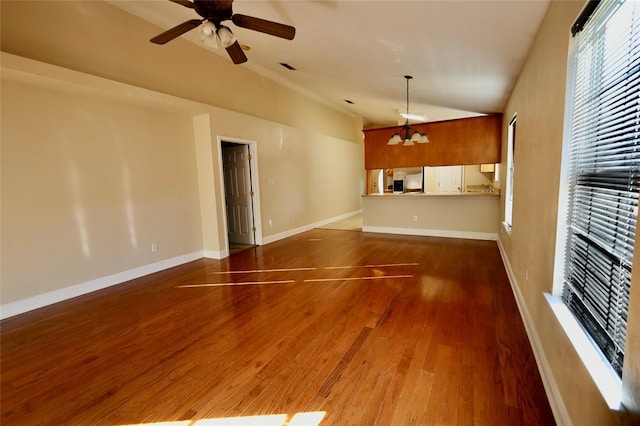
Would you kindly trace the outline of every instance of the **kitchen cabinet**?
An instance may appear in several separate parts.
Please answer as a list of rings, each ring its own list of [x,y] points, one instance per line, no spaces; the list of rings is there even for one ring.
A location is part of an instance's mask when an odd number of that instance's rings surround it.
[[[502,117],[501,113],[484,116],[417,124],[410,125],[416,130],[427,135],[431,142],[412,146],[394,145],[387,145],[388,139],[402,127],[400,126],[364,130],[365,140],[365,170],[404,167],[439,166],[456,165],[485,164],[499,163],[500,159],[501,145]]]

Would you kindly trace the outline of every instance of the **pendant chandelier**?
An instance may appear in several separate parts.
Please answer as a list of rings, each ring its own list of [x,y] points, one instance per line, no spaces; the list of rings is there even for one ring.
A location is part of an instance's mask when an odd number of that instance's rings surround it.
[[[400,142],[404,142],[402,146],[411,146],[415,143],[428,143],[429,140],[425,134],[420,132],[409,126],[409,120],[407,118],[404,124],[399,131],[394,134],[389,140],[387,144],[390,145],[398,145]],[[409,80],[413,78],[411,75],[405,75],[404,77],[407,83],[407,108],[406,106],[407,116],[409,115]]]

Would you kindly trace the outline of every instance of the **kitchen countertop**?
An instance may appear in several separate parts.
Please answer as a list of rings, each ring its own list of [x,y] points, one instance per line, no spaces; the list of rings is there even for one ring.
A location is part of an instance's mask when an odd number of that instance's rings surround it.
[[[384,198],[409,198],[432,197],[492,197],[499,198],[499,193],[491,191],[485,191],[483,192],[467,192],[445,193],[416,192],[406,193],[395,193],[373,194],[365,194],[361,197]]]

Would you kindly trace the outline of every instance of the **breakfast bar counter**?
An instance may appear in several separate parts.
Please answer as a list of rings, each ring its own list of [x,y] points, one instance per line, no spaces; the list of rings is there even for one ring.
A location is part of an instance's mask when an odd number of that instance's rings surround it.
[[[402,193],[368,194],[362,196],[363,212],[363,232],[373,232],[412,235],[418,235],[488,240],[496,240],[498,231],[500,198],[498,193],[490,191],[481,192],[433,193]]]

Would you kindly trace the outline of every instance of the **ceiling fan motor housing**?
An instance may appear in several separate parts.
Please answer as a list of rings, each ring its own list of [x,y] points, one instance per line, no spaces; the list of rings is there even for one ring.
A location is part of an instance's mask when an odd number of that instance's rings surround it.
[[[202,0],[194,0],[194,9],[200,16],[206,19],[217,23],[231,19],[233,14],[232,9],[232,1]]]

